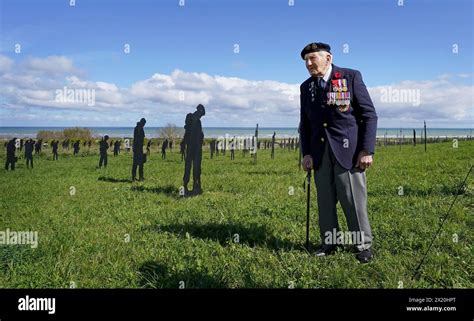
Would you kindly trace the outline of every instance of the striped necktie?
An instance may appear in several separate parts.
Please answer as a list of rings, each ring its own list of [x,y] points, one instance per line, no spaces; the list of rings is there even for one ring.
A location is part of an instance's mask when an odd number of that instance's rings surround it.
[[[318,80],[318,88],[324,90],[326,85],[326,83],[322,77],[319,77]]]

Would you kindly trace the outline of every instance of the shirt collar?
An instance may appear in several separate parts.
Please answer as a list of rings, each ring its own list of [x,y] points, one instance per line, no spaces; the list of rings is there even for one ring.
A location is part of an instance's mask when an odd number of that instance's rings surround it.
[[[332,65],[331,63],[328,69],[323,77],[323,80],[327,83],[329,79],[332,72]]]

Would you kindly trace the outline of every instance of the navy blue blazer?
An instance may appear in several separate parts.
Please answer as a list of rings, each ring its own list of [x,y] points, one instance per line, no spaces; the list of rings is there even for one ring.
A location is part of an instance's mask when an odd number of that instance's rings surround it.
[[[316,78],[310,77],[300,85],[300,135],[302,152],[304,156],[310,154],[313,159],[313,165],[316,170],[320,166],[325,143],[329,143],[337,161],[344,168],[349,170],[356,166],[358,153],[363,150],[373,154],[375,150],[377,119],[376,111],[359,71],[346,68],[342,68],[332,65],[331,75],[324,89],[316,91],[310,87],[316,85]],[[328,104],[327,93],[333,91],[332,79],[346,79],[347,90],[350,94],[350,104],[347,110]]]

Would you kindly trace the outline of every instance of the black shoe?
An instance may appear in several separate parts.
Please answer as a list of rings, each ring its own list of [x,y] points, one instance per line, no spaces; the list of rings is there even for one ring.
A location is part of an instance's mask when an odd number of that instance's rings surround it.
[[[337,249],[337,245],[321,244],[317,249],[314,255],[320,257],[331,255],[335,253]]]
[[[369,263],[373,258],[373,254],[371,249],[369,248],[370,249],[366,249],[357,254],[356,255],[357,260],[361,263]]]
[[[185,186],[184,184],[183,189],[184,187],[184,192],[183,196],[185,197],[189,197],[190,196],[190,192],[186,184]]]

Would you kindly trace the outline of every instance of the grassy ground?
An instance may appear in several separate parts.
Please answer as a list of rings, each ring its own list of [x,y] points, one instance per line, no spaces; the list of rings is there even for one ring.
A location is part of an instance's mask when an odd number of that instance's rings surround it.
[[[305,194],[303,190],[304,173],[297,168],[298,152],[276,150],[276,159],[271,161],[269,151],[259,151],[257,166],[237,151],[235,161],[230,161],[230,154],[210,160],[207,150],[203,161],[203,195],[184,199],[179,197],[178,189],[181,184],[184,167],[176,148],[164,162],[155,149],[145,166],[145,183],[130,183],[131,155],[109,156],[109,168],[98,170],[98,155],[79,156],[61,155],[59,161],[52,161],[50,149],[35,157],[35,169],[28,170],[21,159],[15,172],[1,171],[0,230],[39,231],[39,247],[0,245],[0,287],[15,288],[33,287],[50,288],[76,287],[80,288],[165,287],[232,287],[377,288],[432,288],[473,287],[472,257],[473,250],[474,172],[468,181],[469,186],[457,200],[417,279],[411,281],[411,276],[453,199],[457,189],[473,162],[474,142],[461,141],[457,149],[450,143],[430,144],[425,154],[422,146],[378,147],[374,167],[368,171],[369,214],[374,235],[376,257],[372,263],[364,265],[358,263],[353,254],[342,251],[333,256],[320,258],[308,255],[303,248],[305,233]],[[312,230],[311,235],[313,245],[318,244],[317,209],[313,184]],[[340,225],[345,229],[346,224],[339,206]],[[76,195],[70,195],[71,187],[75,187]],[[400,185],[404,195],[399,195]],[[5,157],[2,149],[0,159]]]

